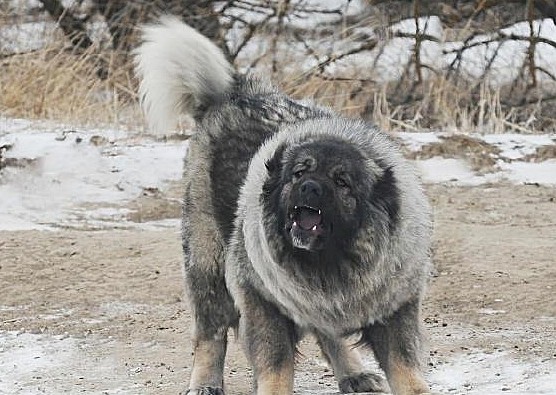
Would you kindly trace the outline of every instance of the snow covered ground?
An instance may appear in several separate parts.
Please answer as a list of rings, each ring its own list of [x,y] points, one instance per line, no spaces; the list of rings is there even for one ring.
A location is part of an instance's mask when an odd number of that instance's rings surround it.
[[[116,130],[94,130],[74,131],[63,126],[19,120],[0,118],[0,146],[5,146],[4,160],[15,160],[15,164],[0,171],[0,200],[3,208],[0,214],[0,229],[6,230],[29,229],[50,229],[57,226],[70,226],[77,221],[93,222],[105,220],[111,221],[116,226],[120,220],[125,221],[126,208],[118,208],[119,203],[125,203],[137,197],[145,190],[161,190],[171,181],[181,178],[181,163],[186,151],[186,142],[176,141],[167,143],[156,141],[151,138],[132,136],[125,132]]]
[[[469,354],[460,354],[442,365],[434,368],[429,377],[436,390],[448,394],[459,394],[463,393],[477,395],[504,394],[519,395],[556,394],[556,364],[552,361],[534,361],[527,362],[516,360],[506,352],[494,353],[485,353],[479,349]]]
[[[67,228],[86,229],[92,227],[96,229],[179,229],[178,218],[155,223],[130,221],[128,203],[147,191],[164,191],[181,178],[182,160],[187,151],[187,142],[176,139],[161,141],[149,136],[111,129],[87,129],[73,130],[63,125],[45,122],[0,118],[0,146],[2,150],[0,172],[0,231],[27,230],[34,229],[54,231]],[[39,388],[48,393],[59,393],[67,382],[82,382],[105,390],[87,392],[131,394],[142,393],[135,377],[141,371],[121,370],[121,361],[115,361],[106,350],[120,345],[109,339],[87,339],[20,332],[0,332],[0,394],[39,394],[39,390],[22,388]],[[489,353],[479,349],[470,352],[460,353],[433,365],[428,377],[435,390],[450,394],[469,394],[556,395],[556,364],[554,360],[519,360],[507,353]],[[414,161],[425,183],[443,183],[451,185],[477,187],[489,183],[531,183],[556,187],[556,159],[529,161],[538,148],[556,145],[556,135],[468,135],[476,140],[497,148],[496,171],[484,174],[476,173],[465,159],[436,157]],[[431,144],[440,143],[446,135],[441,133],[402,133],[396,135],[409,152],[420,152]],[[78,366],[64,377],[54,377],[64,366]],[[91,345],[96,341],[101,342],[105,354],[97,355]],[[51,377],[48,383],[41,387],[41,377]],[[308,389],[306,393],[323,394]]]
[[[35,229],[50,229],[75,225],[81,222],[103,224],[108,227],[119,226],[126,222],[124,204],[137,197],[145,190],[164,190],[169,182],[179,180],[183,158],[187,150],[187,142],[177,140],[157,141],[150,137],[117,130],[92,129],[75,131],[61,125],[23,120],[0,118],[0,146],[5,146],[3,158],[15,164],[0,170],[0,199],[3,209],[0,213],[0,230]],[[435,157],[415,161],[425,183],[443,182],[458,185],[478,185],[495,182],[532,183],[556,186],[556,159],[534,162],[525,161],[538,147],[556,145],[556,136],[502,134],[498,135],[471,135],[475,138],[500,149],[497,172],[477,175],[463,159]],[[426,133],[398,133],[401,142],[413,151],[419,151],[424,145],[440,141],[442,134]]]
[[[164,191],[181,179],[182,160],[187,150],[187,142],[180,140],[161,141],[153,137],[114,129],[78,129],[53,123],[4,118],[0,118],[0,231],[33,230],[55,231],[66,228],[118,229],[122,228],[179,229],[179,219],[139,223],[130,221],[128,203],[148,191]],[[141,394],[142,387],[137,385],[135,377],[141,374],[140,367],[131,366],[123,372],[111,356],[95,354],[91,341],[69,336],[6,331],[0,331],[0,394],[16,394],[62,393],[66,380],[98,380],[99,393]],[[556,187],[556,159],[530,160],[538,148],[556,146],[556,135],[468,134],[473,138],[497,149],[493,171],[478,172],[463,158],[434,156],[416,160],[415,164],[425,183],[475,187],[491,183],[535,184]],[[469,394],[556,395],[556,360],[518,360],[506,352],[490,353],[477,349],[470,352],[454,354],[452,358],[435,364],[428,376],[435,390],[451,394]],[[515,77],[525,57],[525,42],[501,41],[477,46],[462,56],[462,69],[469,75],[481,76],[495,51],[498,56],[492,65],[493,82],[502,83]],[[42,48],[55,33],[53,22],[36,22],[0,28],[0,52],[9,53]],[[408,61],[414,41],[408,38],[392,38],[382,51],[375,72],[379,79],[388,80],[398,78]],[[448,51],[462,46],[461,42],[424,42],[422,49],[422,61],[438,70],[449,64],[455,55]],[[396,133],[408,152],[419,152],[428,145],[442,142],[443,133]],[[327,68],[329,74],[357,70],[374,62],[377,50],[347,58]],[[541,42],[537,48],[535,63],[556,74],[556,49]],[[254,40],[243,49],[240,58],[248,61],[256,58],[269,45],[261,40]],[[420,30],[440,39],[444,34],[436,17],[419,19]],[[556,40],[556,27],[552,20],[535,21],[534,29],[538,36]],[[326,23],[333,16],[324,13],[321,19],[294,18],[288,23],[304,27]],[[417,28],[413,19],[392,26],[392,32],[414,33]],[[529,25],[522,23],[506,28],[505,34],[529,35]],[[306,57],[302,45],[296,48],[292,51],[303,55],[303,68],[313,67],[318,60]],[[308,8],[318,5],[335,8],[339,2],[335,0],[305,2]],[[361,11],[362,1],[351,1],[347,13],[352,15]],[[117,346],[115,339],[97,339],[107,349]],[[315,48],[322,50],[321,56],[326,56],[329,46],[314,41]],[[239,41],[242,31],[231,31],[230,41]],[[334,50],[351,44],[333,39]],[[18,1],[26,7],[39,5],[36,0]],[[72,366],[65,376],[54,376],[65,366]],[[122,314],[133,310],[134,306],[124,306]],[[38,383],[32,389],[24,390],[28,383]],[[47,386],[41,384],[44,377],[49,377]],[[488,37],[477,36],[474,40],[478,42]],[[242,17],[262,17],[243,13]]]
[[[137,382],[143,370],[150,367],[129,365],[125,366],[117,356],[111,354],[106,350],[122,348],[116,339],[89,337],[85,339],[62,335],[53,335],[18,332],[0,332],[0,395],[30,395],[67,393],[68,383],[81,383],[74,386],[74,390],[91,394],[118,394],[133,395],[145,393],[144,385]],[[556,364],[554,360],[526,361],[516,359],[506,352],[488,353],[481,350],[475,350],[471,352],[457,354],[432,368],[428,375],[428,381],[436,393],[456,395],[493,395],[497,394],[520,395],[556,395]],[[317,395],[334,395],[338,394],[315,389],[314,374],[312,379],[301,376],[296,379],[299,393]],[[158,347],[162,353],[164,346],[153,343],[144,347]],[[369,361],[369,365],[374,371],[377,364],[373,361]],[[324,361],[318,360],[317,364],[324,368]],[[66,371],[61,377],[59,371]]]
[[[436,157],[416,161],[416,166],[420,171],[423,181],[427,183],[447,182],[457,185],[479,185],[494,182],[510,181],[516,183],[527,183],[543,185],[556,185],[556,160],[552,159],[532,162],[527,157],[534,154],[538,148],[546,146],[554,146],[556,142],[556,135],[545,134],[541,135],[508,134],[489,134],[485,135],[473,134],[465,135],[499,149],[500,153],[494,157],[499,171],[480,175],[474,172],[464,160],[460,159]],[[397,134],[403,144],[413,151],[418,151],[427,144],[440,142],[439,136],[447,136],[442,133],[414,133],[402,132]]]

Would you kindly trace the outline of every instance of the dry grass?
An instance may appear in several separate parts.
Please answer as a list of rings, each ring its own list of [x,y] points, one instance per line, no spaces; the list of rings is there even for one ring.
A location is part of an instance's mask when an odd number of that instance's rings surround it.
[[[432,76],[420,84],[412,85],[407,82],[376,83],[371,81],[351,80],[331,80],[316,76],[302,78],[291,76],[286,78],[283,87],[287,92],[298,98],[308,97],[324,105],[333,107],[348,115],[361,116],[372,121],[381,128],[387,130],[402,129],[410,131],[437,130],[456,132],[500,133],[511,131],[522,133],[539,133],[556,130],[556,120],[541,106],[540,102],[524,105],[515,106],[510,103],[511,95],[519,95],[514,87],[492,87],[487,82],[479,83],[460,80],[456,84],[441,76]]]
[[[136,100],[134,82],[129,67],[124,64],[115,56],[105,54],[101,57],[93,50],[78,55],[59,45],[53,44],[43,49],[24,54],[14,55],[0,59],[0,84],[2,91],[0,98],[0,113],[12,117],[51,119],[80,124],[136,124],[140,117],[140,112]],[[101,64],[108,72],[108,78],[102,79],[97,76]]]
[[[443,78],[431,78],[413,89],[412,95],[406,95],[410,88],[397,83],[381,84],[363,81],[330,80],[315,76],[300,78],[296,76],[282,79],[282,88],[296,98],[311,98],[322,104],[332,107],[348,115],[365,117],[386,130],[400,129],[411,130],[438,129],[450,131],[474,131],[488,133],[500,133],[511,130],[523,133],[533,133],[554,129],[554,122],[542,122],[541,117],[535,117],[534,107],[520,113],[515,107],[504,106],[501,101],[504,90],[491,88],[486,84],[482,84],[472,92],[465,84],[455,85]],[[136,95],[136,86],[131,67],[116,56],[101,56],[93,52],[76,55],[58,46],[53,45],[31,53],[11,56],[0,60],[0,84],[2,91],[0,98],[0,112],[6,116],[36,119],[51,119],[78,124],[115,124],[132,127],[141,125],[142,119]],[[101,61],[109,71],[107,79],[100,79],[97,75]]]
[[[420,84],[413,84],[410,76],[400,82],[378,83],[368,80],[330,80],[316,74],[310,75],[300,73],[291,75],[278,75],[273,78],[288,93],[297,98],[311,98],[320,103],[334,108],[348,115],[359,116],[370,120],[385,130],[439,130],[465,132],[501,133],[510,130],[523,133],[547,132],[556,130],[556,116],[548,116],[554,109],[547,111],[540,103],[521,107],[508,104],[508,98],[519,95],[513,87],[491,88],[487,82],[479,83],[461,80],[455,82],[448,80],[441,75],[432,74]],[[0,115],[36,119],[52,119],[75,124],[114,125],[137,128],[142,124],[142,116],[137,101],[136,86],[129,60],[120,55],[96,48],[81,54],[72,53],[68,48],[63,37],[54,35],[51,39],[51,44],[40,50],[23,54],[0,57]],[[104,79],[98,77],[99,68],[103,68],[108,77]]]

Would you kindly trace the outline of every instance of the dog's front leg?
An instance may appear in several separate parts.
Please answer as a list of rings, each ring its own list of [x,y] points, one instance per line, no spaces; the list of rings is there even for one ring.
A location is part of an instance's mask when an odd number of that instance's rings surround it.
[[[342,338],[328,336],[320,332],[315,332],[320,347],[324,356],[333,369],[341,393],[357,393],[380,392],[387,392],[387,386],[383,378],[376,374],[366,371],[363,365],[359,354],[347,340]]]
[[[414,300],[405,304],[396,312],[381,323],[377,323],[364,329],[362,335],[362,340],[372,346],[375,356],[381,367],[385,372],[393,394],[398,395],[408,395],[429,394],[430,390],[423,377],[421,370],[423,351],[422,347],[423,339],[419,315],[419,300]]]
[[[294,364],[296,347],[298,336],[295,324],[281,313],[274,305],[264,299],[254,289],[243,289],[242,295],[240,328],[246,353],[254,369],[256,395],[285,395],[292,394],[293,390]]]

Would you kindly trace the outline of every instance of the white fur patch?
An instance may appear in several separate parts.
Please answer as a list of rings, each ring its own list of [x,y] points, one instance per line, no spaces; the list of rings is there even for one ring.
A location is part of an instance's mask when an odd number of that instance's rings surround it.
[[[174,17],[163,17],[159,24],[144,26],[142,33],[143,43],[134,53],[137,73],[140,79],[139,92],[150,129],[156,132],[165,132],[176,127],[177,120],[180,113],[192,114],[203,98],[222,96],[231,84],[233,69],[217,46],[207,38]]]

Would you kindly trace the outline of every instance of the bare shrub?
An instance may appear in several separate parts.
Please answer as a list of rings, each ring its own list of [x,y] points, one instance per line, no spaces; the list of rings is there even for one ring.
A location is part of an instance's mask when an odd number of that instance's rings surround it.
[[[431,0],[367,0],[367,7],[354,12],[350,0],[320,6],[305,0],[232,0],[217,2],[208,0],[134,1],[94,0],[77,2],[65,9],[59,0],[41,0],[44,9],[18,10],[5,5],[0,10],[0,27],[21,25],[23,21],[45,21],[45,10],[62,32],[42,47],[21,53],[0,53],[0,79],[3,91],[0,100],[0,111],[11,116],[42,117],[109,122],[137,119],[135,87],[128,55],[137,42],[137,25],[165,13],[181,15],[184,20],[214,40],[237,67],[268,76],[296,97],[309,97],[347,113],[364,117],[387,129],[438,129],[492,132],[510,130],[526,133],[556,130],[556,68],[538,55],[549,48],[556,49],[556,38],[545,36],[540,26],[556,16],[554,4],[545,0],[465,0],[451,1]],[[404,42],[396,51],[399,60],[392,58],[392,44]],[[435,17],[440,22],[441,32],[430,30]],[[511,59],[505,59],[502,53],[512,47]],[[426,52],[435,46],[440,49],[432,56]],[[91,33],[100,26],[104,33],[100,36]]]

